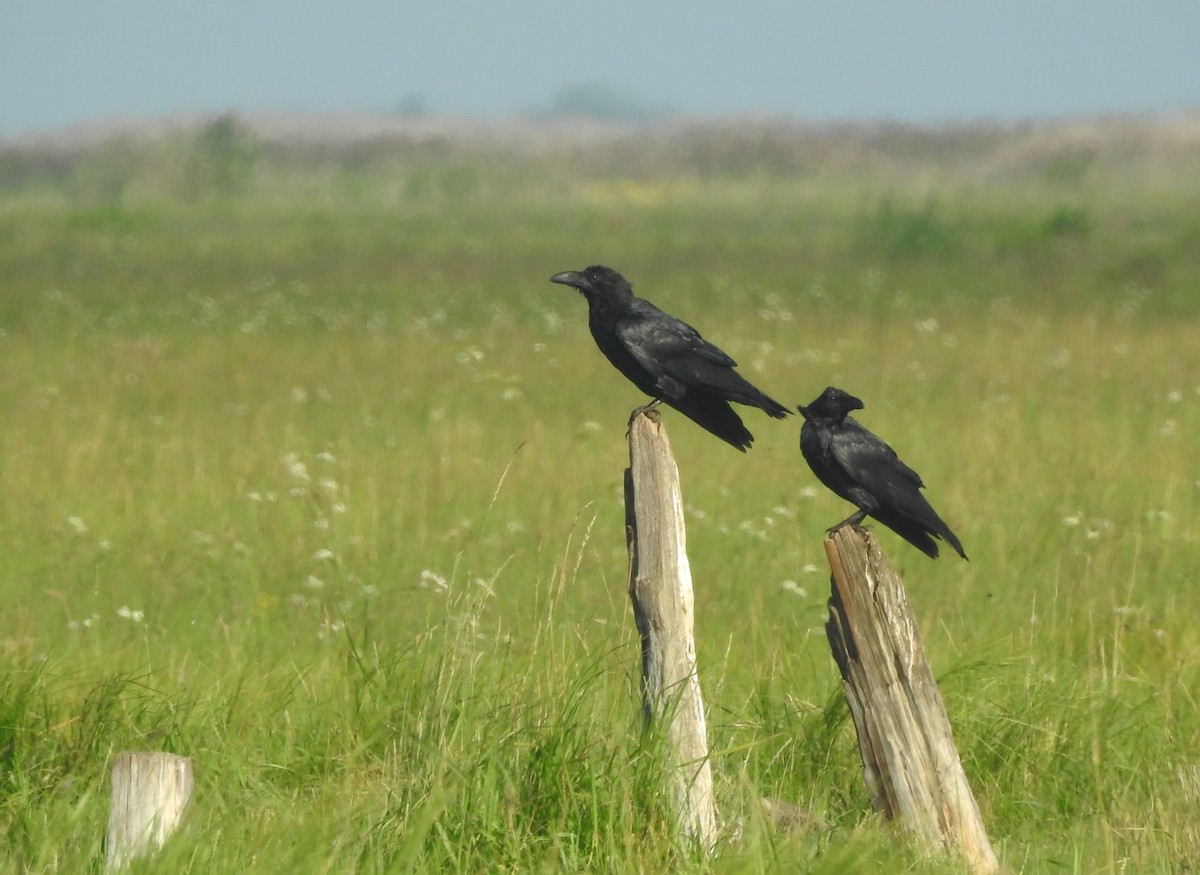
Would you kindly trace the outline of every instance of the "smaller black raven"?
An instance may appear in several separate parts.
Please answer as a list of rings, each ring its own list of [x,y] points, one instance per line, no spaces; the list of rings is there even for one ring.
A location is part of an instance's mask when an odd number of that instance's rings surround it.
[[[857,526],[867,514],[885,525],[932,558],[936,558],[939,552],[935,537],[945,539],[963,559],[967,558],[957,537],[933,509],[920,491],[924,485],[919,475],[899,459],[891,447],[848,415],[850,411],[864,408],[863,401],[837,388],[829,387],[809,405],[797,408],[805,420],[800,432],[800,445],[803,456],[820,481],[838,496],[856,505],[859,511],[829,530],[833,531],[848,523]]]
[[[665,403],[676,409],[719,438],[743,451],[753,443],[753,437],[730,405],[731,401],[760,408],[773,418],[783,418],[791,411],[753,386],[735,371],[736,362],[687,324],[634,295],[630,283],[617,271],[596,264],[581,271],[567,271],[555,274],[550,281],[576,288],[588,301],[590,330],[600,350],[624,376],[654,400],[634,413]]]

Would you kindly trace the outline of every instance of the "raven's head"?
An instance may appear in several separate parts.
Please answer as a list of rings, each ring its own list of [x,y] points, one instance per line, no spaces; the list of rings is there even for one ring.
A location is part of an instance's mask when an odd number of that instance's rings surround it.
[[[865,408],[863,402],[858,398],[836,387],[827,387],[820,396],[807,406],[798,406],[798,410],[806,420],[819,419],[836,422],[841,422],[851,411]]]
[[[605,266],[593,265],[582,271],[566,271],[555,274],[550,278],[551,282],[574,287],[587,297],[614,295],[628,296],[632,294],[631,286],[621,274]]]

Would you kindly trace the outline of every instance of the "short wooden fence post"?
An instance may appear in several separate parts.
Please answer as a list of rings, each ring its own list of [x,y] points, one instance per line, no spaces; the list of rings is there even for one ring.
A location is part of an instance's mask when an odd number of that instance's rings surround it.
[[[693,591],[686,548],[682,500],[677,469],[664,428],[656,413],[638,413],[629,425],[630,467],[625,473],[625,503],[630,566],[629,591],[642,644],[643,709],[647,725],[656,726],[665,718],[665,741],[672,797],[681,831],[709,851],[716,840],[716,815],[706,733],[705,713],[696,668]]]
[[[988,839],[977,804],[963,772],[942,699],[925,656],[922,640],[899,576],[888,565],[875,538],[867,531],[847,524],[823,542],[833,577],[826,631],[843,683],[858,737],[865,779],[875,809],[888,819],[897,818],[932,853],[956,848],[973,873],[996,873],[1000,868]]]
[[[191,758],[161,752],[123,752],[117,754],[111,772],[112,791],[106,845],[106,865],[109,870],[123,868],[134,859],[160,847],[178,826],[193,790],[193,772]]]

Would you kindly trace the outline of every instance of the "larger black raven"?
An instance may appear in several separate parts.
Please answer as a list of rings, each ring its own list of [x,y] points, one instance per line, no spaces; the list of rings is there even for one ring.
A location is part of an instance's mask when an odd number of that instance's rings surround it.
[[[932,558],[937,558],[939,550],[934,537],[943,538],[963,559],[967,558],[957,537],[933,509],[920,491],[924,485],[919,475],[900,460],[891,447],[848,415],[850,411],[864,408],[863,401],[838,388],[828,387],[814,402],[798,409],[805,419],[800,435],[800,445],[803,456],[820,481],[837,495],[857,505],[858,511],[829,531],[849,523],[857,526],[867,514],[882,523]]]
[[[640,410],[651,409],[664,401],[716,436],[744,452],[754,439],[729,402],[733,401],[760,408],[775,418],[783,418],[791,411],[757,389],[735,371],[736,361],[705,339],[692,327],[633,295],[631,285],[619,272],[597,264],[581,272],[568,271],[555,274],[549,280],[578,289],[588,301],[590,330],[600,350],[620,372],[654,400]]]

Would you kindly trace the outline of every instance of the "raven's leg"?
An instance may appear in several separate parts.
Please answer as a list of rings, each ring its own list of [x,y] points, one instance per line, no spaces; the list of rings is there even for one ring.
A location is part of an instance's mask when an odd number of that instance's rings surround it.
[[[866,516],[866,511],[859,509],[849,517],[827,530],[827,534],[832,535],[842,527],[847,525],[858,526]]]
[[[631,413],[627,425],[627,437],[633,421],[640,413],[647,413],[657,408],[662,402],[662,398],[656,398],[647,404],[636,408]]]

